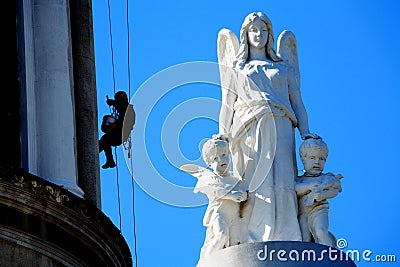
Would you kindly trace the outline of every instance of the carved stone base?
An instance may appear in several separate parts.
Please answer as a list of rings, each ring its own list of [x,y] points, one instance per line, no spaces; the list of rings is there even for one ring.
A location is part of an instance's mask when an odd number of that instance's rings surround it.
[[[88,201],[76,196],[64,188],[20,170],[4,169],[0,167],[0,266],[16,267],[21,266],[72,266],[76,267],[87,266],[107,266],[132,267],[132,260],[130,250],[120,231],[114,225],[109,218]]]
[[[263,242],[247,244],[241,244],[223,249],[212,254],[208,257],[200,260],[197,267],[259,267],[263,266],[274,267],[315,267],[319,266],[342,267],[356,267],[355,263],[350,259],[347,258],[345,253],[335,248],[330,247],[314,243],[307,242],[285,241],[271,241],[269,242]]]

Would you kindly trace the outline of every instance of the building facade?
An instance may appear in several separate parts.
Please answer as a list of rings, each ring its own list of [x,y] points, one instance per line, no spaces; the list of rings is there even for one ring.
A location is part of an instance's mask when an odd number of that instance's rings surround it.
[[[0,114],[3,122],[1,144],[3,148],[0,157],[0,266],[132,266],[131,254],[128,246],[120,232],[101,211],[98,147],[97,105],[91,0],[12,0],[5,2],[3,8],[14,15],[7,19],[4,36],[5,50],[9,55],[5,55],[4,82],[8,87],[4,91]]]

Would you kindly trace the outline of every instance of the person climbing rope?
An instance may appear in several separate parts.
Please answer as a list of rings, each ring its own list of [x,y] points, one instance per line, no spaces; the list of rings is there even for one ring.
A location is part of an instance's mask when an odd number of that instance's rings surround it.
[[[135,112],[132,104],[129,104],[127,94],[123,91],[119,91],[114,94],[114,99],[109,99],[107,95],[106,101],[107,105],[112,106],[114,111],[112,115],[104,115],[101,127],[101,131],[105,133],[102,136],[99,141],[99,153],[104,151],[106,158],[106,163],[102,167],[103,169],[112,168],[116,166],[112,153],[112,146],[119,146],[128,139],[131,132],[135,123]]]

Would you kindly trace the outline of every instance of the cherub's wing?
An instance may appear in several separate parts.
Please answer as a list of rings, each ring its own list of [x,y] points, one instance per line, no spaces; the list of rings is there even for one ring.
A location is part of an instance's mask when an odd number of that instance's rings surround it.
[[[197,165],[191,164],[187,164],[180,167],[180,170],[184,171],[190,174],[196,178],[198,179],[198,181],[194,189],[195,194],[196,193],[200,191],[204,193],[207,193],[207,189],[213,182],[212,177],[216,175],[210,170],[206,168]]]
[[[218,33],[217,43],[218,63],[219,63],[220,79],[222,88],[227,88],[229,85],[229,83],[231,72],[228,70],[233,67],[233,63],[236,59],[237,54],[239,49],[239,42],[237,37],[235,33],[229,29],[223,28]]]
[[[180,167],[180,170],[184,171],[190,174],[196,178],[198,179],[202,179],[203,180],[208,178],[206,177],[211,177],[214,175],[212,171],[204,167],[193,164],[187,164]]]
[[[277,52],[278,56],[284,60],[285,63],[294,68],[296,76],[296,81],[299,85],[300,83],[300,75],[298,57],[297,47],[297,43],[295,35],[291,31],[285,30],[279,35],[277,45]]]

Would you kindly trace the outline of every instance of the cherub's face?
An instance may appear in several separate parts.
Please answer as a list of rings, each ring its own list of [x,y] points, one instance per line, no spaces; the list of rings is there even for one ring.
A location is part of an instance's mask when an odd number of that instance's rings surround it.
[[[322,172],[324,168],[326,161],[326,155],[321,149],[317,149],[309,148],[306,153],[307,154],[300,159],[302,160],[306,173],[306,174],[313,175],[320,175]]]
[[[219,175],[223,175],[224,174],[229,173],[230,164],[230,160],[229,147],[227,146],[216,146],[214,151],[215,151],[214,159],[213,159],[211,164],[210,166],[214,171],[216,173]]]
[[[248,31],[248,40],[250,45],[257,48],[261,48],[265,47],[266,44],[268,39],[268,30],[267,26],[264,22],[259,19],[257,19],[249,26]]]

